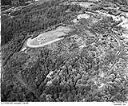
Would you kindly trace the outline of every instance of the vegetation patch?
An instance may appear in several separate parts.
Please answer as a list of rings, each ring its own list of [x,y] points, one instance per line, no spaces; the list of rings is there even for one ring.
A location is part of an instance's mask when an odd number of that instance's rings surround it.
[[[122,10],[127,10],[126,7],[127,2],[124,0],[104,0],[95,2],[91,1],[95,5],[84,8],[76,4],[72,5],[69,0],[64,1],[56,0],[41,3],[39,2],[34,3],[16,11],[10,13],[2,12],[2,30],[1,34],[2,38],[2,45],[1,49],[2,53],[2,63],[1,94],[1,98],[2,102],[96,102],[119,102],[119,101],[123,102],[128,101],[128,46],[127,33],[128,29],[124,27],[122,23],[127,23],[127,16],[126,11],[122,11],[121,7],[125,9]],[[25,44],[26,41],[29,47],[24,50],[21,50]],[[77,23],[73,23],[73,19],[76,19],[77,16],[79,16]],[[86,12],[90,17],[88,18],[85,17]],[[121,19],[113,18],[115,17],[122,17]],[[112,12],[116,10],[120,13],[118,15],[117,12]],[[80,2],[84,2],[84,0],[80,0]],[[85,4],[88,2],[86,0]],[[84,14],[82,16],[79,14]]]

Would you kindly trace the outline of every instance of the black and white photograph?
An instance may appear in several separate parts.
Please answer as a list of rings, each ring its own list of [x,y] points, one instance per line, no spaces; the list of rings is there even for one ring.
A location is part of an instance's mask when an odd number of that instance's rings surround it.
[[[71,102],[73,106],[73,102],[84,103],[84,106],[89,106],[85,104],[94,102],[93,106],[96,106],[95,103],[117,103],[115,106],[128,106],[128,0],[1,0],[0,22],[1,26],[0,27],[0,62],[1,70],[0,68],[1,77],[0,75],[1,83],[1,104],[12,103],[36,103],[49,103],[53,102],[57,103],[60,102],[60,106],[62,102]],[[79,104],[75,106],[81,105]]]

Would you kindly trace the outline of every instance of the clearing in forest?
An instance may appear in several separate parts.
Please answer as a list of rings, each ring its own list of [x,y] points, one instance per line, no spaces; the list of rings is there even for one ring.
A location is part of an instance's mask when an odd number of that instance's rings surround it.
[[[31,39],[33,38],[29,38],[27,41],[27,46],[32,48],[43,47],[44,46],[52,43],[60,40],[64,38],[63,37],[61,38],[58,37],[64,36],[71,31],[71,28],[67,27],[59,26],[61,27],[59,27],[54,30],[49,31],[41,34],[37,36],[38,37]]]

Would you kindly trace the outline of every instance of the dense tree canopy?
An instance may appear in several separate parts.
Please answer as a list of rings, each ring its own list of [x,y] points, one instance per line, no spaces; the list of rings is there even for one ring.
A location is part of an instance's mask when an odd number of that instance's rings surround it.
[[[11,0],[1,0],[1,4],[4,5],[11,5]]]
[[[77,4],[72,5],[67,3],[66,0],[53,0],[47,2],[41,3],[37,3],[26,6],[16,7],[15,10],[2,11],[2,26],[1,24],[2,32],[1,30],[2,45],[1,49],[2,53],[2,70],[1,93],[1,100],[4,102],[10,102],[14,101],[27,102],[31,101],[32,102],[73,102],[90,102],[95,101],[100,102],[127,101],[128,99],[127,94],[128,96],[128,51],[127,53],[128,47],[126,41],[122,41],[121,34],[125,29],[119,26],[117,26],[119,22],[117,22],[111,17],[98,14],[94,10],[110,13],[111,7],[118,6],[118,5],[123,6],[125,3],[117,4],[112,3],[115,0],[104,0],[96,4],[99,6],[94,6],[94,8],[85,9]],[[70,26],[73,30],[65,35],[62,40],[43,47],[37,48],[30,48],[25,46],[26,41],[32,34],[35,38],[39,33],[43,33],[46,31],[52,30],[59,26]],[[86,12],[90,15],[89,19],[84,18],[77,20],[79,22],[74,24],[72,21],[75,17],[76,19],[79,14],[85,14]],[[2,0],[2,4],[7,5],[10,1]],[[24,47],[26,47],[25,51],[20,50]],[[112,6],[108,4],[111,2],[112,4]],[[84,1],[86,0],[79,0]],[[119,2],[118,0],[115,1]]]

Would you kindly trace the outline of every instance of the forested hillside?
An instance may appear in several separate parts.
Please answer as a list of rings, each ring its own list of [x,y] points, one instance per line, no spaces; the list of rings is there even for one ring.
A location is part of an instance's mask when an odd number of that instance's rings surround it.
[[[42,2],[34,2],[26,5],[12,6],[11,4],[11,0],[1,0],[2,5],[4,8],[1,12],[1,40],[2,63],[1,76],[1,98],[2,102],[13,102],[17,101],[22,102],[68,102],[90,102],[94,101],[99,102],[128,101],[128,29],[127,25],[128,21],[128,0],[99,0],[95,1],[91,0],[50,0]],[[40,47],[33,48],[28,46],[27,43],[28,39],[38,38],[38,35],[45,33],[46,39],[50,39],[46,35],[47,32],[54,30],[59,27],[60,28],[66,27],[73,29],[64,36],[60,36],[61,40],[53,43],[50,43],[44,46]]]

